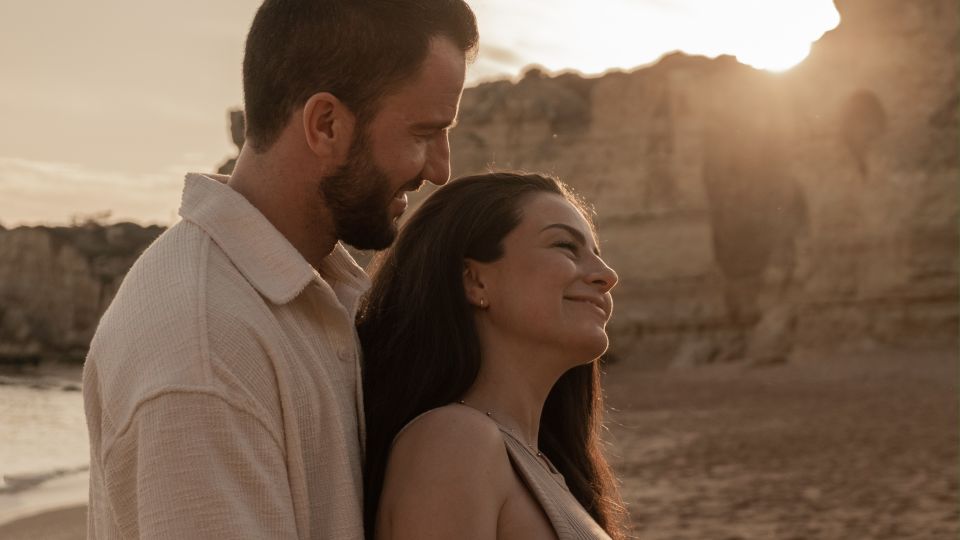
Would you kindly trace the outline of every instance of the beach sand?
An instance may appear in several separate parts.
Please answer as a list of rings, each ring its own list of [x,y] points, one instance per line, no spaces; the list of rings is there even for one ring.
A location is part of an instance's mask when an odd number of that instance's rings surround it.
[[[79,505],[45,512],[41,514],[15,520],[4,525],[0,525],[0,537],[4,540],[84,540],[86,533],[86,505]]]
[[[850,354],[832,352],[802,355],[784,366],[756,367],[734,364],[655,372],[611,366],[605,381],[609,405],[616,409],[609,417],[611,452],[638,537],[647,540],[811,540],[815,539],[932,540],[960,538],[960,506],[957,462],[960,451],[957,350],[936,351],[880,351]]]
[[[958,497],[958,367],[956,350],[920,352],[889,351],[854,355],[825,354],[800,357],[786,365],[758,368],[735,364],[655,372],[623,362],[608,367],[604,385],[608,395],[611,453],[639,539],[650,540],[949,539],[960,535],[960,501]],[[83,538],[85,508],[62,506],[0,526],[0,538],[33,540]],[[52,502],[44,492],[78,495],[84,475],[75,475],[41,487],[33,496]]]
[[[89,472],[83,471],[51,479],[37,486],[20,491],[0,493],[0,539],[26,538],[39,540],[69,538],[85,538],[85,506],[88,496]]]

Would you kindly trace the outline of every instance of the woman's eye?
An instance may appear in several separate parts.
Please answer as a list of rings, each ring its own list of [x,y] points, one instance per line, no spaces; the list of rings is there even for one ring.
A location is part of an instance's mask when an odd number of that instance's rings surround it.
[[[574,243],[566,241],[562,241],[554,244],[554,247],[560,247],[558,248],[568,249],[571,253],[576,253],[578,247]]]

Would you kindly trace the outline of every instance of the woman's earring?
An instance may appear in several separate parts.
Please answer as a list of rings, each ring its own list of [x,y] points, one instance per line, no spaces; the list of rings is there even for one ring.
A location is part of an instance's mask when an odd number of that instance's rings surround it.
[[[479,303],[481,309],[485,309],[487,307],[485,298],[481,298]]]

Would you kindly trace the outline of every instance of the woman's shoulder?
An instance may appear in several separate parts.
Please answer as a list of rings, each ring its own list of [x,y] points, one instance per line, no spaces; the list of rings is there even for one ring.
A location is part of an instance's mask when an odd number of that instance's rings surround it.
[[[408,538],[427,536],[443,537],[462,536],[454,531],[473,531],[477,537],[495,536],[499,512],[511,490],[512,473],[503,438],[496,424],[483,414],[462,405],[449,405],[432,410],[413,420],[396,438],[388,462],[381,500],[378,526],[387,531],[403,531]]]
[[[477,459],[486,459],[506,457],[503,437],[496,423],[479,411],[459,404],[451,404],[427,411],[414,419],[403,428],[394,441],[392,454],[433,455],[454,465],[461,461],[472,462]]]
[[[492,492],[500,492],[506,489],[511,478],[512,471],[502,435],[496,424],[484,414],[463,405],[453,404],[431,410],[410,422],[396,438],[389,457],[386,482],[390,484],[431,485],[435,489],[449,489],[453,492],[460,488],[451,482],[465,483],[474,487],[482,486]]]

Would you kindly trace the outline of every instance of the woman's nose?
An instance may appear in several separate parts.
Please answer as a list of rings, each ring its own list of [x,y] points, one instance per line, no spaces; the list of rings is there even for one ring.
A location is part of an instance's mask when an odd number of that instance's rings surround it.
[[[619,280],[618,274],[597,255],[594,260],[596,265],[588,277],[591,284],[599,286],[601,293],[605,293],[612,289],[616,285]]]

